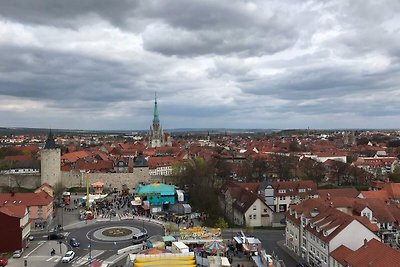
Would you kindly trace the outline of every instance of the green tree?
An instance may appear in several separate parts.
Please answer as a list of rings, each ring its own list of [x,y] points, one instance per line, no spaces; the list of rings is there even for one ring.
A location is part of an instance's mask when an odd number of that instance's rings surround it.
[[[398,183],[400,182],[400,167],[398,164],[394,169],[392,173],[388,175],[390,176],[389,177],[390,181]]]
[[[220,228],[222,230],[228,228],[229,226],[228,224],[223,217],[219,217],[217,220],[216,225],[215,223],[215,228]]]

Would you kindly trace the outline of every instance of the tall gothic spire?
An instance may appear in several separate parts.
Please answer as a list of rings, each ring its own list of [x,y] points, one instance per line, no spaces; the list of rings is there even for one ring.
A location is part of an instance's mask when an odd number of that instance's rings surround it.
[[[157,105],[157,100],[156,91],[155,93],[155,101],[154,105],[153,120],[153,124],[159,124],[159,115]]]

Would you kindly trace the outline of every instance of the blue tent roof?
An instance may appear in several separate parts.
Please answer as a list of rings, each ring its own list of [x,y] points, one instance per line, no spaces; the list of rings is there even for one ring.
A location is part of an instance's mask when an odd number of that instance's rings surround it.
[[[152,184],[146,185],[142,185],[138,187],[135,191],[136,194],[139,195],[155,194],[166,195],[174,195],[175,193],[175,189],[173,185],[169,185],[160,183],[154,183]]]

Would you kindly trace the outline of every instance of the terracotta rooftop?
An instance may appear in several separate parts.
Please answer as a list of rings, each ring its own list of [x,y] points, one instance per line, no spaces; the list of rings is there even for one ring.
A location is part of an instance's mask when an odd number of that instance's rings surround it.
[[[3,206],[11,204],[17,205],[32,206],[46,206],[50,204],[53,200],[53,198],[43,191],[41,191],[37,193],[0,193],[0,206]]]
[[[23,218],[27,212],[26,207],[27,206],[21,205],[15,205],[12,204],[1,207],[0,208],[0,212],[12,217]]]
[[[318,195],[321,197],[319,198],[336,197],[356,197],[359,195],[359,191],[357,189],[353,188],[339,188],[335,189],[322,189],[318,190]]]
[[[399,266],[400,260],[400,251],[392,248],[388,245],[384,244],[379,241],[375,239],[372,239],[352,253],[348,255],[345,259],[347,265],[354,267],[380,267]]]
[[[347,263],[345,259],[352,253],[354,253],[354,251],[347,247],[343,245],[342,245],[330,253],[330,256],[336,260],[339,263],[344,266],[347,266]]]

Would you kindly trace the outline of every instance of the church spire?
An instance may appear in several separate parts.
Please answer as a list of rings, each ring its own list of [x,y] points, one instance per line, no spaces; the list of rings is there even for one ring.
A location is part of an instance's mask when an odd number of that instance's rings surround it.
[[[154,105],[153,120],[153,124],[159,124],[159,116],[157,104],[157,96],[155,91],[155,101]]]

